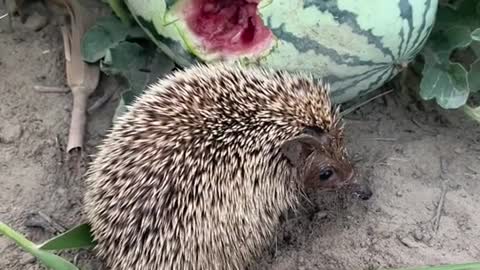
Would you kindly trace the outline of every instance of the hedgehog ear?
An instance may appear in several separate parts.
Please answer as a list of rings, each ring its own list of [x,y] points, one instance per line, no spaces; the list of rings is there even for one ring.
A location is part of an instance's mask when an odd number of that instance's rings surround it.
[[[329,134],[323,134],[318,137],[319,142],[323,145],[329,145],[331,144],[333,139],[331,135]]]
[[[304,134],[310,135],[317,139],[320,144],[323,145],[327,145],[331,144],[332,138],[333,137],[329,134],[324,132],[324,131],[317,127],[308,127],[304,129]]]
[[[283,143],[281,147],[281,151],[286,157],[295,167],[299,167],[305,164],[307,157],[316,149],[320,146],[320,142],[313,135],[301,135],[289,140]]]

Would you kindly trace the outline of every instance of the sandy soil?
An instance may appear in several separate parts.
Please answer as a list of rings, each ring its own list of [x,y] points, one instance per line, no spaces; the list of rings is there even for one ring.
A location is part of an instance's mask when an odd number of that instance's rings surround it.
[[[291,216],[279,231],[278,236],[269,253],[259,260],[256,269],[343,269],[347,270],[370,269],[456,262],[480,261],[480,157],[480,127],[457,112],[444,113],[429,106],[422,108],[406,103],[394,93],[376,101],[347,116],[348,144],[357,161],[360,175],[369,181],[374,193],[371,200],[364,202],[339,194],[321,194],[315,197],[316,211],[314,215]],[[71,94],[47,94],[34,91],[33,85],[65,86],[63,47],[58,25],[51,23],[37,33],[16,21],[14,33],[6,32],[6,20],[1,20],[0,28],[0,220],[20,231],[36,242],[40,242],[81,221],[82,174],[89,159],[87,155],[75,171],[64,153],[70,116]],[[89,116],[86,149],[90,156],[109,126],[118,99],[114,99]],[[43,269],[34,259],[5,238],[0,237],[0,269]],[[89,252],[74,252],[64,255],[76,263],[83,269],[99,269],[100,265]],[[103,78],[97,94],[92,97],[92,102],[105,91],[119,87],[115,80]]]

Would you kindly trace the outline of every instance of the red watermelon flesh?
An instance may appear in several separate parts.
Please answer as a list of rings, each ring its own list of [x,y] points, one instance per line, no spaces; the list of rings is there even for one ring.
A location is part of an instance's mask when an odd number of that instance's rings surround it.
[[[260,53],[271,46],[273,38],[273,34],[264,24],[257,11],[260,0],[192,0],[186,2],[182,11],[186,21],[187,26],[207,52],[213,52],[223,55],[239,55]]]

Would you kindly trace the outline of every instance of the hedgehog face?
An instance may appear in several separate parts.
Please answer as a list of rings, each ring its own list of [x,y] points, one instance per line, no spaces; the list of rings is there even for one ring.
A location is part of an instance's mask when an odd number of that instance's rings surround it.
[[[307,132],[286,142],[282,146],[282,152],[297,170],[301,181],[306,190],[326,190],[337,189],[354,183],[354,169],[347,156],[342,144],[344,142],[339,142],[342,138],[338,138],[328,133],[321,134],[315,133]]]

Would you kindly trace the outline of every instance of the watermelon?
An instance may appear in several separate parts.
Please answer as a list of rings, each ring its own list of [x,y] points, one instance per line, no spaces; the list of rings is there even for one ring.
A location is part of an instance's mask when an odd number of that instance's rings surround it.
[[[420,52],[433,27],[438,4],[438,0],[370,0],[366,1],[350,0],[124,0],[131,13],[139,24],[156,44],[162,50],[178,64],[182,66],[188,66],[198,62],[229,61],[238,61],[245,64],[254,64],[296,72],[308,72],[330,84],[334,101],[338,103],[346,102],[376,89],[392,78]]]

